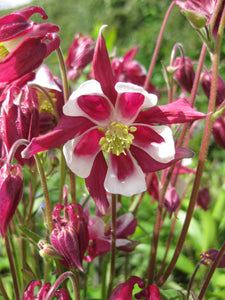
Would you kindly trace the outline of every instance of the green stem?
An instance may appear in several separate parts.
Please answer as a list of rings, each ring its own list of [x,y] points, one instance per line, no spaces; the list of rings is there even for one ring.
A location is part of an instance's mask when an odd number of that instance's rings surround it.
[[[144,85],[144,89],[148,89],[149,82],[150,82],[154,67],[156,62],[160,47],[162,39],[165,29],[167,22],[173,7],[175,6],[175,1],[172,1],[167,11],[163,21],[157,41],[156,46],[154,50],[153,56],[151,61],[147,76]]]
[[[49,231],[49,235],[51,233],[53,229],[53,225],[51,207],[50,200],[48,190],[46,178],[45,176],[43,167],[39,157],[38,154],[36,154],[34,155],[36,162],[37,166],[40,176],[43,192],[45,203],[46,209],[47,223]]]
[[[16,273],[16,271],[13,258],[11,251],[9,240],[7,235],[6,234],[5,241],[6,249],[10,266],[10,270],[12,275],[14,291],[15,295],[15,300],[20,300],[20,296],[19,291],[17,278]]]
[[[10,300],[7,294],[3,284],[1,276],[0,277],[0,291],[2,295],[4,298],[4,300]]]
[[[110,272],[110,276],[108,290],[107,298],[108,300],[112,292],[114,276],[115,276],[115,268],[116,250],[116,195],[114,194],[112,194],[112,217],[111,236],[111,259]]]
[[[213,113],[215,109],[215,106],[217,87],[218,70],[222,36],[225,20],[225,16],[224,9],[223,14],[219,28],[218,33],[214,55],[213,53],[212,57],[212,61],[213,65],[212,72],[212,82],[211,86],[209,104],[204,133],[200,151],[199,160],[197,168],[191,196],[185,220],[183,226],[182,231],[175,250],[174,254],[170,263],[163,277],[160,279],[159,284],[160,286],[164,284],[174,268],[183,246],[193,214],[197,198],[203,172],[209,144],[213,125],[214,120],[213,117]]]
[[[69,87],[67,77],[67,75],[65,63],[62,52],[60,48],[56,49],[56,51],[58,58],[60,66],[60,68],[62,79],[63,86],[64,98],[64,102],[66,103],[69,98]]]
[[[74,299],[76,300],[80,300],[79,290],[76,277],[71,271],[69,271],[60,275],[60,276],[53,285],[45,297],[45,300],[50,300],[59,286],[64,281],[68,278],[70,279],[72,286],[74,295]]]

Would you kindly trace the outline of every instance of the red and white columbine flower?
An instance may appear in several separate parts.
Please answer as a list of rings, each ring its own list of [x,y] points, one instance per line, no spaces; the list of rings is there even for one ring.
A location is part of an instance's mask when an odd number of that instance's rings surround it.
[[[84,178],[89,192],[102,212],[106,211],[108,207],[107,192],[129,196],[146,191],[145,173],[157,171],[169,166],[179,159],[193,155],[186,149],[175,149],[172,131],[167,125],[153,125],[156,123],[167,124],[189,122],[206,116],[192,109],[186,100],[182,99],[171,104],[156,107],[157,99],[156,95],[150,94],[141,87],[131,83],[115,82],[104,38],[100,32],[96,46],[93,61],[93,69],[96,80],[91,80],[83,83],[77,90],[73,92],[68,101],[63,108],[64,115],[53,131],[41,137],[34,138],[29,146],[24,150],[24,156],[29,157],[38,152],[60,146],[64,142],[63,150],[68,167],[80,177]]]

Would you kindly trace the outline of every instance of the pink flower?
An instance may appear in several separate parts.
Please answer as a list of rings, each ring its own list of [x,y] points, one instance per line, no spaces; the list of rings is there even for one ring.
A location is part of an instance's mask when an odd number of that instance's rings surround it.
[[[66,64],[68,68],[68,78],[73,81],[77,79],[81,74],[84,68],[91,62],[93,58],[95,42],[92,38],[88,36],[84,36],[81,34],[77,34],[74,38],[73,42],[69,49],[68,54],[68,56],[66,60]]]
[[[37,6],[30,6],[3,17],[0,20],[0,85],[7,85],[8,83],[13,81],[37,68],[50,53],[59,47],[59,37],[54,33],[59,31],[59,27],[49,23],[37,24],[28,20],[33,14],[38,13],[42,16],[43,19],[47,19],[47,15],[43,9]]]
[[[88,255],[86,259],[89,262],[93,260],[97,256],[105,254],[111,250],[111,225],[103,221],[104,219],[97,216],[89,216],[89,227],[88,225],[89,237],[90,243],[88,247]],[[116,248],[123,251],[129,252],[134,250],[138,243],[127,238],[135,232],[137,224],[137,220],[131,213],[127,213],[117,218],[116,223]]]
[[[109,299],[110,300],[132,300],[132,294],[134,286],[137,283],[140,288],[144,288],[145,284],[143,280],[140,278],[136,276],[131,276],[126,282],[118,285],[113,291]]]
[[[205,115],[192,109],[186,100],[182,99],[171,104],[156,107],[157,97],[147,92],[141,87],[130,83],[116,82],[113,75],[104,39],[100,31],[96,46],[93,61],[93,69],[96,80],[90,80],[82,84],[70,97],[68,102],[63,107],[64,116],[60,119],[58,124],[52,132],[41,137],[33,139],[23,153],[24,157],[30,157],[37,152],[57,147],[66,142],[63,150],[68,167],[80,177],[85,178],[86,185],[99,210],[104,213],[109,206],[107,198],[107,192],[129,196],[146,191],[145,173],[152,172],[168,167],[178,160],[193,155],[186,149],[175,149],[171,128],[165,125],[159,126],[154,123],[168,124],[188,122],[206,117]]]
[[[23,191],[23,176],[22,171],[19,165],[15,165],[9,166],[6,162],[0,170],[0,212],[1,210],[0,219],[0,233],[2,237],[5,237],[7,230],[9,224],[12,219],[18,205],[21,199]]]

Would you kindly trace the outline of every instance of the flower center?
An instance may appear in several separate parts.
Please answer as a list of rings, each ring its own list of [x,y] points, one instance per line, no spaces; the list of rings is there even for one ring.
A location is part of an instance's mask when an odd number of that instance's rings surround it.
[[[9,52],[4,45],[4,43],[2,42],[0,42],[0,63],[9,53]]]
[[[105,137],[102,137],[99,142],[99,144],[101,147],[102,151],[104,151],[107,153],[113,152],[112,153],[118,156],[122,153],[126,155],[125,150],[125,149],[129,149],[132,142],[134,138],[133,134],[130,132],[134,132],[138,129],[137,128],[133,126],[129,127],[120,123],[115,122],[114,120],[110,125],[108,129],[105,133]],[[104,131],[106,131],[102,128],[99,128],[99,130]]]

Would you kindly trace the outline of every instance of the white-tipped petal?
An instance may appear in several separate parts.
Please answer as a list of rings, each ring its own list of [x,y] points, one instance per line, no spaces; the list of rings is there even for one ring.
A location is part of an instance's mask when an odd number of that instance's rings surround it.
[[[74,150],[76,146],[80,140],[80,137],[68,141],[63,147],[63,151],[67,165],[73,173],[82,178],[87,178],[90,174],[93,164],[93,163],[98,152],[93,155],[77,155],[76,152],[74,154]]]
[[[113,167],[113,165],[109,155],[108,168],[104,184],[104,186],[107,192],[114,194],[120,194],[128,197],[134,195],[134,194],[138,194],[146,190],[146,187],[145,176],[141,169],[132,158],[133,168],[133,169],[132,173],[128,174],[128,175],[125,180],[119,180],[117,176],[116,171]]]
[[[141,93],[145,98],[144,102],[141,107],[140,109],[149,108],[156,105],[158,100],[157,96],[155,94],[149,93],[143,88],[142,87],[131,83],[119,82],[115,84],[115,90],[119,93],[117,94],[128,93]]]
[[[152,129],[158,133],[158,134],[164,138],[165,142],[159,143],[154,142],[150,144],[149,144],[148,148],[144,149],[152,158],[162,163],[167,163],[174,159],[175,155],[175,148],[174,141],[172,133],[172,130],[167,126],[165,126],[161,125],[163,126],[152,126]]]

